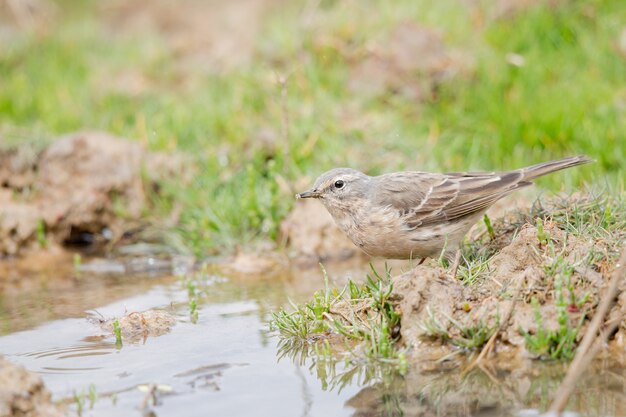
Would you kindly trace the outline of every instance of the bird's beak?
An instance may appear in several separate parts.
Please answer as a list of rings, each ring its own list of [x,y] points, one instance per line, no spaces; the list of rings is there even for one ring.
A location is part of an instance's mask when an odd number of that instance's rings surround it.
[[[311,190],[296,194],[296,198],[298,199],[305,198],[319,198],[321,197],[321,193],[314,189],[312,190]]]

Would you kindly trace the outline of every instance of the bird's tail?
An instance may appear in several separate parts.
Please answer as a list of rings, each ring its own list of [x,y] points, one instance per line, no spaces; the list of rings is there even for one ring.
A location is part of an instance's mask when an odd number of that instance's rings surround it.
[[[592,162],[594,161],[583,154],[578,156],[570,157],[562,159],[545,162],[520,169],[523,175],[523,181],[530,181],[538,177],[560,170]]]

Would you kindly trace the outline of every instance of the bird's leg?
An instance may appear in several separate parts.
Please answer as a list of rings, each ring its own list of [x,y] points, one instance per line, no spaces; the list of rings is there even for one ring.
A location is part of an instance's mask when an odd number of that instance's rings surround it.
[[[459,249],[458,248],[454,256],[451,270],[453,279],[456,279],[456,277],[461,258],[461,250]]]

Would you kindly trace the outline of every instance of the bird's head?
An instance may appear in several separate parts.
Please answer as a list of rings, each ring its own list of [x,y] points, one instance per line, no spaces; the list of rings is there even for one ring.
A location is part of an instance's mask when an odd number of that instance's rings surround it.
[[[333,216],[335,215],[335,210],[348,208],[353,204],[358,201],[366,198],[368,185],[371,178],[362,172],[348,168],[335,168],[319,176],[311,189],[301,193],[296,194],[296,198],[315,198],[320,200]]]

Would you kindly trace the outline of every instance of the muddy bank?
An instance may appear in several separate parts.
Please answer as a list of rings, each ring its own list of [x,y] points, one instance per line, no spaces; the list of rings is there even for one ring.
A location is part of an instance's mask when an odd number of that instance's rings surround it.
[[[466,337],[465,330],[481,326],[487,329],[494,329],[501,324],[505,325],[499,337],[501,348],[516,347],[524,357],[537,357],[546,355],[550,352],[528,352],[524,333],[534,335],[540,332],[557,332],[565,327],[572,329],[580,328],[576,337],[577,342],[583,337],[589,320],[593,315],[612,268],[602,256],[609,251],[608,245],[572,235],[568,235],[553,222],[546,222],[542,232],[532,225],[526,224],[513,239],[486,263],[488,273],[479,285],[465,285],[451,278],[445,269],[420,266],[394,279],[394,291],[400,300],[397,307],[402,316],[401,331],[404,342],[418,350],[435,339],[454,348],[454,341]],[[626,328],[626,297],[622,294],[613,315],[621,314],[621,325],[613,340],[623,345]],[[499,323],[504,313],[512,308],[512,315],[507,323]],[[552,244],[546,244],[544,233]]]
[[[26,146],[10,149],[0,149],[0,257],[55,246],[76,246],[106,245],[120,238],[130,222],[140,219],[147,203],[146,195],[148,188],[154,188],[158,179],[145,178],[144,172],[155,173],[162,176],[180,171],[183,162],[147,152],[140,144],[99,132],[82,132],[60,138],[42,151]]]
[[[451,268],[442,261],[431,259],[419,266],[406,265],[402,274],[394,274],[387,268],[370,271],[367,278],[358,278],[342,288],[329,287],[314,294],[313,299],[292,312],[282,311],[274,315],[273,324],[287,345],[305,333],[307,341],[342,339],[361,342],[356,357],[375,358],[415,363],[436,352],[435,362],[450,355],[480,353],[490,340],[488,352],[506,353],[520,360],[547,359],[568,361],[572,359],[590,324],[615,272],[618,258],[626,241],[626,213],[624,202],[618,198],[587,195],[534,202],[531,210],[510,212],[500,218],[476,225],[463,246],[461,263],[456,277],[451,276]],[[618,327],[608,335],[610,348],[603,353],[623,364],[626,336],[626,284],[620,275],[621,291],[604,324]]]
[[[46,389],[40,376],[34,373],[28,371],[21,366],[15,365],[0,356],[0,417],[60,417],[68,415],[65,408],[55,403],[51,400],[51,393]]]

